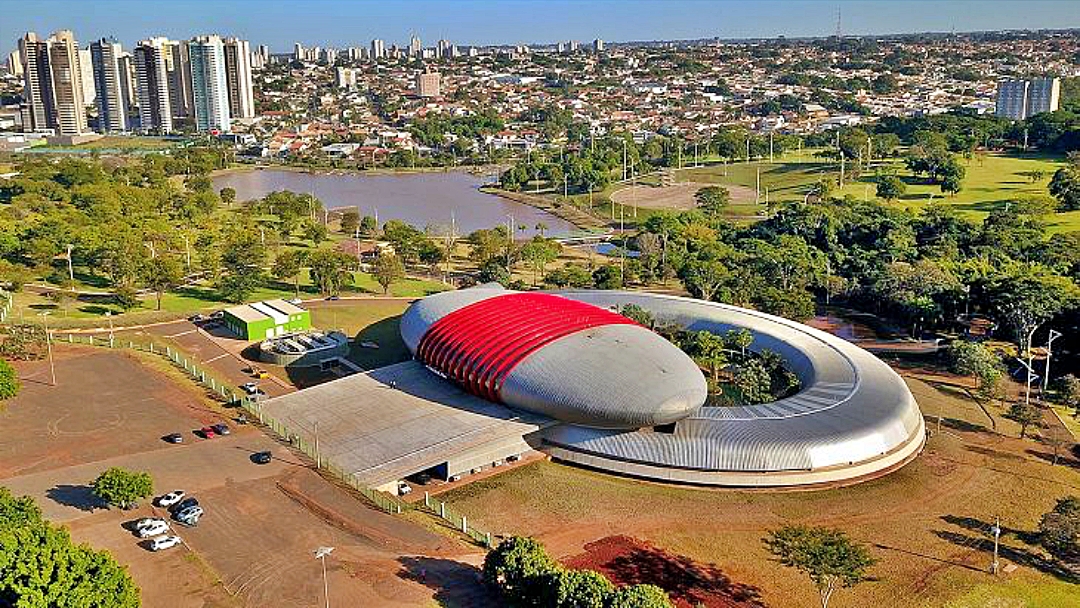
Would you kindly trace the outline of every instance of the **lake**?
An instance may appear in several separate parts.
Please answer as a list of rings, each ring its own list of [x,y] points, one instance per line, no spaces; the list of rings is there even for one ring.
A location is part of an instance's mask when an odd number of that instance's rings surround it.
[[[377,215],[380,225],[391,219],[401,220],[422,229],[431,224],[450,224],[452,214],[459,234],[464,235],[476,229],[505,225],[510,214],[517,225],[527,226],[526,231],[518,231],[517,238],[532,237],[538,223],[546,223],[548,236],[564,235],[577,230],[572,224],[545,211],[479,191],[479,187],[485,183],[483,178],[464,172],[365,175],[361,174],[314,174],[285,170],[266,169],[229,173],[212,179],[216,190],[229,186],[236,190],[238,202],[262,197],[273,191],[287,190],[315,195],[329,209],[358,207],[361,215]]]

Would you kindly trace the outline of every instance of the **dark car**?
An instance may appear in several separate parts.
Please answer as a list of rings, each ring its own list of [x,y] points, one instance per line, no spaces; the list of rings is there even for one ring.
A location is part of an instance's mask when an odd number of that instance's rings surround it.
[[[183,442],[183,437],[181,433],[171,433],[171,434],[164,436],[163,440],[169,443],[175,444],[179,444]]]
[[[223,423],[219,423],[211,426],[210,428],[218,435],[224,436],[229,435],[231,431],[227,425]]]
[[[272,453],[269,451],[262,451],[252,454],[251,459],[254,463],[259,464],[267,464],[271,462],[272,458]]]
[[[189,496],[183,500],[169,507],[169,511],[173,513],[178,513],[190,507],[199,505],[198,500],[194,497]]]

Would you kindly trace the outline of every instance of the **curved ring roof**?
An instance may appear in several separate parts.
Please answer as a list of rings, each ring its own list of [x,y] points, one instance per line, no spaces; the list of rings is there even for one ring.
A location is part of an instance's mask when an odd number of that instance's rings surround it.
[[[595,467],[693,483],[719,483],[725,485],[787,485],[804,482],[796,475],[781,484],[767,478],[771,474],[832,471],[836,472],[812,478],[826,482],[849,477],[870,473],[903,463],[921,448],[924,438],[923,418],[913,397],[900,376],[878,358],[841,338],[777,316],[722,304],[665,295],[617,291],[560,291],[565,297],[606,307],[634,304],[652,312],[659,321],[680,324],[688,329],[721,332],[734,328],[747,328],[754,336],[753,349],[769,349],[781,355],[801,381],[801,392],[776,402],[746,407],[706,407],[676,424],[674,433],[609,431],[564,425],[549,430],[544,439],[557,457]]]
[[[682,419],[700,408],[708,393],[702,372],[686,354],[657,334],[610,310],[548,293],[521,293],[490,286],[432,295],[413,304],[402,317],[401,332],[406,345],[426,366],[477,396],[586,427],[627,429],[666,424]]]

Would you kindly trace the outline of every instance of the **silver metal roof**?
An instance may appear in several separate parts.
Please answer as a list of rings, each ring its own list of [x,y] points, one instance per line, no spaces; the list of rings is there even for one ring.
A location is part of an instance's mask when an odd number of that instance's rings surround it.
[[[707,383],[696,363],[678,348],[656,333],[636,324],[598,326],[561,337],[529,354],[508,374],[499,391],[502,401],[509,406],[553,417],[561,421],[597,428],[636,428],[670,423],[687,417],[700,408],[707,396]],[[406,344],[413,353],[427,329],[442,317],[475,302],[513,293],[496,284],[433,295],[413,303],[402,317],[401,333]]]
[[[705,408],[678,423],[673,434],[638,431],[622,432],[563,425],[547,430],[544,440],[560,449],[561,458],[573,460],[576,453],[595,467],[595,458],[701,471],[769,472],[811,470],[846,466],[879,458],[922,438],[922,418],[918,406],[903,380],[879,358],[842,339],[787,319],[722,304],[664,295],[615,291],[569,291],[560,295],[605,307],[635,304],[653,312],[660,321],[679,324],[692,330],[723,332],[732,328],[746,328],[754,334],[753,349],[771,349],[782,356],[801,380],[803,390],[791,397],[764,405],[726,408]]]

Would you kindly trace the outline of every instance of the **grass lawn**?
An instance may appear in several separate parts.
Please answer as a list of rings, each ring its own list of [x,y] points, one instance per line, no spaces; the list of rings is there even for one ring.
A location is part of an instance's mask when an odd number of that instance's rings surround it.
[[[757,587],[766,606],[816,606],[816,596],[808,578],[773,561],[760,541],[767,531],[788,523],[838,527],[867,546],[878,561],[872,571],[875,580],[837,593],[837,606],[939,607],[943,605],[1056,607],[1080,605],[1076,586],[1047,571],[1042,552],[1027,534],[1059,496],[1080,491],[1080,469],[1052,465],[1027,452],[1040,446],[1032,440],[1016,440],[1013,426],[1003,426],[995,410],[990,418],[964,394],[915,379],[908,380],[925,413],[943,413],[942,431],[931,437],[921,457],[886,477],[845,488],[800,492],[778,492],[694,489],[628,479],[551,462],[536,463],[453,490],[439,497],[484,530],[535,535],[560,557],[578,554],[586,543],[611,535],[624,534],[651,542],[664,549],[716,567],[733,581]],[[985,572],[993,553],[988,528],[998,515],[1005,530],[1002,539],[1004,562],[1019,567],[996,580]]]
[[[92,151],[97,150],[119,150],[123,151],[146,150],[165,150],[179,146],[180,142],[176,140],[172,140],[161,137],[147,136],[108,135],[96,140],[75,146],[60,146],[55,148]],[[55,146],[44,146],[43,150],[50,150]]]
[[[349,357],[351,361],[367,370],[407,360],[410,356],[400,336],[399,329],[400,316],[409,305],[408,301],[398,300],[339,301],[330,305],[310,308],[314,327],[329,329],[339,329],[354,339]],[[364,342],[374,342],[379,348],[365,348],[360,345]]]

